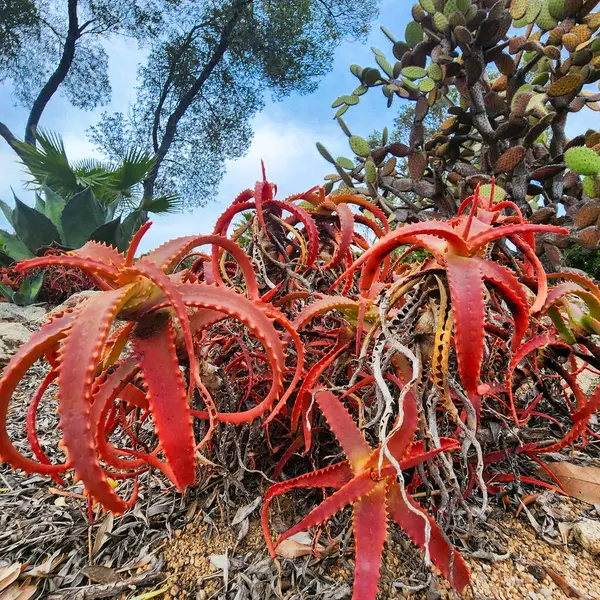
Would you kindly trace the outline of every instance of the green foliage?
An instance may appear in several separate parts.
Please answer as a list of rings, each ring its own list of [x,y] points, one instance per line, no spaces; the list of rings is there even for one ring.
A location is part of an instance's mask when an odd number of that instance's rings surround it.
[[[114,215],[115,202],[107,207],[97,199],[90,187],[75,194],[68,202],[44,185],[42,187],[43,196],[36,196],[35,209],[22,202],[15,195],[15,208],[12,209],[2,202],[1,207],[7,219],[14,229],[15,233],[0,230],[3,254],[13,260],[19,260],[33,257],[43,248],[50,246],[58,246],[69,249],[79,248],[89,240],[102,242],[122,250],[126,248],[133,235],[145,220],[145,211],[141,208],[132,211],[123,219]]]
[[[113,164],[95,159],[85,159],[73,163],[69,162],[61,135],[56,133],[38,130],[36,134],[37,146],[18,142],[18,146],[22,153],[21,160],[31,176],[28,185],[39,189],[45,185],[67,201],[89,188],[103,205],[131,209],[139,207],[142,202],[142,184],[155,164],[155,160],[146,152],[134,147],[126,149],[122,158]],[[174,212],[180,209],[181,203],[176,195],[168,194],[144,202],[144,209],[149,212],[160,213]]]
[[[7,301],[22,306],[26,306],[34,303],[38,296],[42,287],[44,276],[44,272],[39,272],[37,275],[23,279],[17,291],[0,282],[0,293],[5,297]]]
[[[590,148],[584,147],[574,147],[567,150],[565,154],[565,160],[569,169],[580,175],[591,176],[597,176],[600,172],[600,156]]]
[[[564,256],[565,264],[569,267],[580,269],[595,278],[600,280],[600,250],[583,248],[578,245],[573,245],[564,252]]]
[[[20,49],[27,39],[38,32],[39,15],[35,3],[31,0],[3,0],[0,4],[0,69],[5,68],[10,61],[14,60],[18,54]]]
[[[481,197],[489,197],[494,184],[494,202],[504,199],[515,203],[522,214],[541,224],[561,224],[584,248],[600,248],[600,220],[585,203],[598,197],[600,189],[600,134],[591,113],[578,123],[589,123],[593,129],[575,132],[567,121],[578,111],[600,112],[600,83],[600,13],[597,1],[525,0],[421,0],[412,7],[412,17],[401,38],[402,25],[385,24],[384,32],[390,43],[387,49],[373,49],[375,60],[366,65],[352,64],[350,71],[370,92],[379,87],[388,108],[400,103],[389,143],[376,131],[366,137],[370,153],[364,153],[353,146],[355,164],[351,170],[335,165],[340,177],[328,176],[326,191],[334,194],[336,186],[371,198],[388,214],[393,214],[395,223],[416,222],[427,218],[452,219],[466,197],[478,190]],[[539,244],[536,252],[557,270],[562,264],[561,249],[555,239]],[[358,103],[339,105],[348,111],[355,111],[363,96]],[[344,89],[337,92],[344,103]],[[356,130],[351,139],[360,139]]]
[[[252,139],[252,119],[263,106],[267,92],[278,99],[294,92],[305,94],[315,90],[319,79],[330,70],[335,49],[343,39],[363,38],[376,14],[378,0],[303,0],[299,2],[228,0],[218,3],[201,0],[192,3],[159,2],[169,14],[169,19],[155,36],[148,38],[150,45],[147,62],[139,69],[138,94],[129,114],[103,114],[101,122],[89,131],[90,138],[112,160],[120,159],[131,142],[157,156],[157,167],[147,184],[147,190],[155,186],[159,193],[176,191],[189,206],[201,205],[213,198],[224,171],[225,161],[240,157],[247,151]],[[348,94],[348,102],[357,102],[358,95]]]

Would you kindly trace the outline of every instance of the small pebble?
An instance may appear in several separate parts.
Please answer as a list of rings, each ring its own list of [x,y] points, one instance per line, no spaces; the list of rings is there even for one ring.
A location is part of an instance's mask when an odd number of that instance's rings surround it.
[[[536,564],[530,564],[527,568],[529,572],[532,575],[540,582],[544,580],[546,576],[546,573],[544,569],[540,566]]]
[[[532,591],[529,591],[529,598],[532,600],[539,600],[539,598],[536,592]]]

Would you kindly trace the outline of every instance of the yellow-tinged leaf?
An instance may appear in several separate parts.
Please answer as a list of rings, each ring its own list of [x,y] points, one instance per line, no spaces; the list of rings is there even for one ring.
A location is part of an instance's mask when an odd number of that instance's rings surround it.
[[[150,600],[151,598],[155,598],[165,593],[170,589],[170,584],[159,589],[153,591],[147,592],[134,596],[131,600]]]

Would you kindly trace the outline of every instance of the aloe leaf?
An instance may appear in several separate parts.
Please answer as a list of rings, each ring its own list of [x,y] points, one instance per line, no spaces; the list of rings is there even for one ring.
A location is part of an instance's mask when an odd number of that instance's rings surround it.
[[[129,214],[121,223],[117,235],[117,249],[120,251],[125,251],[128,247],[131,240],[134,234],[147,219],[143,210],[137,209]]]

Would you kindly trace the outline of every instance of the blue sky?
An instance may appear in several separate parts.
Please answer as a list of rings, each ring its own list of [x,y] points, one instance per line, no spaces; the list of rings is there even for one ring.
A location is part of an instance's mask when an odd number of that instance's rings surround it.
[[[260,174],[260,159],[265,161],[268,178],[278,185],[278,197],[284,197],[322,183],[323,176],[332,171],[315,149],[315,142],[320,141],[335,155],[349,155],[347,138],[332,119],[334,110],[329,107],[338,95],[349,93],[358,85],[358,81],[347,69],[353,62],[365,66],[375,64],[370,46],[375,46],[391,55],[391,45],[378,26],[384,24],[400,38],[410,17],[410,4],[393,0],[382,0],[379,14],[367,43],[345,43],[338,48],[332,70],[321,82],[318,91],[308,96],[293,95],[279,102],[267,101],[266,108],[255,118],[253,142],[247,156],[227,163],[227,171],[214,201],[194,211],[156,218],[144,241],[144,251],[174,237],[196,233],[209,233],[218,217],[239,192],[254,185]],[[135,95],[135,81],[138,64],[144,57],[133,41],[115,39],[106,44],[110,58],[109,74],[113,90],[111,103],[92,112],[77,111],[59,93],[52,99],[43,116],[40,127],[59,132],[63,136],[68,156],[72,160],[99,155],[86,136],[86,128],[96,123],[102,110],[126,112]],[[386,108],[385,99],[379,90],[374,90],[362,97],[359,105],[350,109],[345,117],[353,133],[365,135],[391,122],[396,110]],[[20,199],[31,205],[34,193],[24,188],[24,173],[9,147],[0,138],[0,198],[12,204],[11,186]],[[27,110],[15,106],[10,85],[0,86],[0,120],[8,124],[15,133],[22,137]],[[7,223],[1,218],[0,227],[5,228]]]

